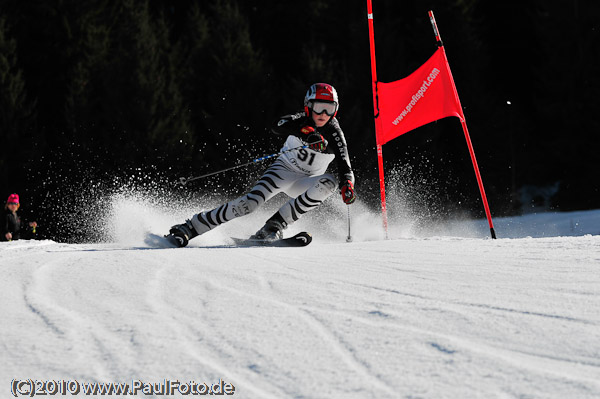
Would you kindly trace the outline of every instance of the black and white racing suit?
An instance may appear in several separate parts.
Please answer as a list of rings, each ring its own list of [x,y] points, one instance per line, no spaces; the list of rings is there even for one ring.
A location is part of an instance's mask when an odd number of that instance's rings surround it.
[[[337,191],[338,187],[350,180],[354,185],[354,177],[348,153],[346,141],[338,120],[334,117],[323,127],[317,128],[311,118],[302,113],[282,116],[274,123],[271,130],[275,134],[287,137],[281,151],[283,152],[267,170],[248,193],[238,198],[209,211],[199,213],[192,218],[192,223],[197,232],[201,234],[232,219],[249,214],[278,193],[283,192],[292,198],[278,210],[285,223],[291,224],[307,212],[319,206],[324,200]],[[307,145],[307,135],[301,132],[302,127],[310,126],[327,141],[327,148],[322,152],[300,147]],[[327,170],[334,159],[337,166],[337,179]],[[297,150],[287,151],[299,147]]]

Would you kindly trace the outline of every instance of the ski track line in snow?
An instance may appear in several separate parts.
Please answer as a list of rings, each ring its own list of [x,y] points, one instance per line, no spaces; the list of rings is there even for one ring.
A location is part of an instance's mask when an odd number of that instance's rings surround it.
[[[52,302],[46,286],[48,280],[47,276],[51,268],[64,260],[60,260],[48,261],[35,268],[32,273],[30,282],[23,282],[23,299],[26,307],[46,325],[54,334],[62,336],[66,334],[62,328],[58,327],[61,323],[52,321],[53,317],[48,314],[52,311],[47,309],[59,310],[58,306]]]
[[[551,240],[527,242],[501,242],[481,241],[477,253],[492,261],[487,270],[470,261],[460,264],[464,243],[446,246],[447,242],[416,242],[414,263],[406,250],[412,244],[401,241],[397,252],[380,242],[382,251],[373,251],[370,243],[344,248],[343,257],[378,260],[360,266],[349,261],[349,269],[329,264],[335,257],[319,255],[330,248],[324,243],[314,243],[306,250],[252,248],[241,250],[195,248],[159,250],[59,244],[47,250],[46,244],[15,247],[13,251],[0,251],[3,263],[18,253],[20,268],[7,268],[9,279],[17,282],[14,292],[23,291],[22,297],[14,300],[25,315],[22,326],[30,330],[25,337],[41,337],[45,348],[38,359],[47,359],[49,364],[36,364],[37,352],[25,352],[31,371],[71,368],[61,373],[72,377],[73,369],[112,381],[122,372],[146,370],[151,364],[139,364],[136,355],[156,362],[159,356],[168,362],[152,370],[163,372],[193,370],[194,360],[223,377],[233,377],[240,386],[236,394],[270,398],[300,396],[307,388],[297,384],[286,385],[286,369],[259,369],[257,384],[243,364],[235,361],[238,354],[243,362],[253,362],[256,356],[275,357],[276,353],[266,346],[253,350],[242,347],[249,340],[239,340],[227,329],[230,319],[212,317],[232,304],[240,304],[242,309],[232,309],[233,315],[252,310],[253,303],[273,305],[269,318],[281,313],[290,320],[296,319],[324,343],[323,349],[357,372],[356,377],[372,387],[373,395],[386,396],[380,388],[386,383],[369,369],[370,359],[349,335],[338,336],[336,318],[353,320],[383,330],[410,331],[409,340],[449,360],[469,358],[511,379],[521,375],[530,382],[556,381],[557,388],[574,390],[587,397],[599,392],[600,370],[598,348],[591,340],[598,325],[597,312],[587,307],[597,303],[597,280],[593,263],[599,253],[586,242],[566,241],[562,246],[566,251],[553,251]],[[511,272],[526,282],[543,270],[541,298],[530,303],[536,294],[519,293],[519,289],[530,287],[529,283],[519,285],[494,296],[480,296],[490,284],[476,290],[479,283],[488,284],[481,276],[510,258],[504,253],[516,248],[514,263],[492,271],[501,284],[509,282]],[[542,331],[536,334],[535,327],[584,338],[582,333],[593,333],[587,345],[565,342],[565,349],[556,344],[561,341]],[[591,298],[574,298],[574,312],[567,306],[558,306],[560,294],[579,288]],[[117,300],[122,297],[133,302],[131,323],[121,315]],[[512,338],[502,328],[523,323],[524,339]],[[142,301],[132,296],[126,285],[141,281]],[[115,293],[116,300],[87,292],[96,290],[96,277],[108,294]],[[166,352],[155,332],[157,328],[167,331],[166,351],[173,345],[174,352]],[[218,291],[227,291],[224,297],[215,296],[217,306],[207,308],[204,316],[202,299],[209,302]],[[78,351],[87,351],[94,366],[74,361]],[[356,291],[359,301],[348,304],[327,301],[340,297],[349,299]],[[136,351],[133,334],[137,331],[147,338]],[[258,325],[250,325],[250,333],[260,340]],[[131,341],[120,331],[133,325]],[[466,328],[472,320],[483,323],[478,329]],[[582,272],[585,278],[568,278],[572,272]],[[395,280],[412,284],[397,290]],[[464,276],[474,278],[451,289]],[[110,275],[103,267],[111,271],[125,270],[123,274]],[[143,313],[151,307],[149,325]],[[54,355],[62,354],[65,362],[55,361]],[[439,288],[439,295],[422,288]],[[60,343],[49,352],[47,344]],[[487,331],[495,322],[500,322],[498,328]],[[372,274],[372,278],[362,280],[363,273]],[[86,301],[80,305],[69,303],[79,299]],[[442,249],[428,253],[439,243]],[[419,312],[428,310],[435,312],[420,316]],[[179,346],[183,362],[177,362]],[[120,259],[130,262],[120,267]],[[544,306],[544,298],[554,299]],[[539,386],[534,398],[544,390]],[[306,285],[313,288],[294,291]],[[464,287],[468,296],[459,294]],[[588,262],[579,268],[576,262]],[[232,301],[222,302],[230,294]]]
[[[566,321],[595,326],[599,326],[600,324],[589,320],[582,319],[546,313],[534,312],[533,311],[521,310],[490,305],[465,302],[454,302],[454,304],[459,305],[478,308],[481,308],[494,311],[503,312],[514,313],[526,316],[533,316]]]
[[[183,345],[189,354],[195,359],[206,367],[215,371],[215,374],[220,376],[229,380],[235,381],[236,390],[245,389],[249,391],[258,397],[268,399],[278,399],[280,395],[273,395],[265,391],[251,382],[246,378],[223,365],[221,361],[217,361],[214,357],[211,357],[205,353],[200,354],[197,348],[199,339],[197,330],[191,326],[189,322],[179,320],[176,316],[179,312],[173,312],[173,308],[168,305],[164,299],[163,293],[166,291],[161,288],[161,282],[165,280],[163,276],[174,266],[164,266],[164,262],[155,259],[152,261],[163,265],[154,274],[152,279],[149,284],[149,288],[147,299],[151,304],[158,314],[162,316],[166,323],[177,337],[179,337],[178,342],[183,342]],[[212,281],[206,280],[203,284],[216,286]],[[184,328],[188,332],[184,335]],[[205,337],[202,341],[209,341]]]
[[[52,298],[53,294],[48,285],[51,281],[52,274],[62,266],[69,266],[64,264],[68,258],[62,257],[58,259],[51,259],[36,267],[32,271],[28,281],[24,281],[22,285],[23,304],[37,318],[42,321],[50,335],[44,334],[37,336],[33,346],[39,345],[43,347],[48,346],[48,340],[57,342],[57,344],[69,347],[75,346],[82,340],[73,339],[80,334],[81,326],[86,324],[85,320],[59,305]],[[55,374],[74,376],[65,367],[54,364],[46,366]],[[75,378],[85,379],[86,376],[75,374]]]
[[[524,351],[516,349],[503,349],[485,344],[480,344],[481,348],[478,352],[483,355],[490,354],[504,361],[514,365],[526,367],[533,371],[550,374],[560,377],[567,375],[574,381],[580,381],[597,386],[599,364],[589,360],[579,360]],[[382,291],[437,303],[444,308],[450,307],[456,309],[463,307],[471,307],[506,313],[512,313],[523,316],[532,316],[596,326],[595,322],[589,320],[547,313],[529,311],[461,301],[455,301],[449,300],[445,301],[422,295],[418,295],[361,284],[355,284],[363,288]],[[443,338],[453,340],[465,347],[470,348],[470,342],[452,335],[437,334]],[[449,353],[443,345],[434,342],[430,345],[444,353]],[[577,367],[580,374],[570,372],[571,365]],[[422,334],[432,333],[427,330],[412,329]],[[340,284],[350,284],[345,281],[339,280]],[[297,267],[288,269],[298,271]],[[510,357],[514,354],[517,361]],[[315,311],[324,311],[319,308]],[[538,260],[540,258],[532,258]]]
[[[366,325],[383,328],[390,328],[412,332],[424,337],[429,337],[428,342],[432,347],[443,353],[452,355],[458,351],[479,353],[484,358],[494,357],[517,368],[526,369],[542,374],[549,374],[559,378],[568,378],[573,381],[582,382],[593,386],[600,390],[600,364],[596,363],[576,360],[515,349],[506,349],[485,343],[476,337],[466,338],[455,335],[418,327],[397,322],[393,319],[400,319],[398,315],[391,311],[386,312],[386,319],[380,321],[367,318],[345,311],[321,309],[314,309],[320,312],[333,314],[337,316],[342,315]],[[448,343],[440,343],[444,340]],[[458,349],[448,349],[453,347]]]
[[[584,377],[580,377],[578,373],[562,369],[566,367],[563,362],[572,363],[576,366],[581,362],[565,359],[548,357],[544,360],[544,355],[525,353],[517,351],[506,350],[485,344],[472,342],[455,336],[441,333],[434,333],[430,331],[416,328],[414,331],[425,336],[432,335],[446,340],[467,351],[474,351],[486,357],[495,357],[514,366],[528,369],[538,373],[551,374],[564,379],[567,375],[571,380],[595,384],[595,378],[596,370],[593,364],[592,369],[587,371],[578,369],[579,372],[583,371]],[[521,311],[507,308],[491,307],[491,310],[496,310],[502,312],[516,313],[526,316],[536,316],[563,319],[567,321],[583,321],[585,325],[588,320],[583,320],[536,312]],[[419,299],[434,301],[448,305],[456,305],[468,307],[477,307],[490,308],[490,306],[465,302],[441,301],[432,298],[391,290],[392,293],[409,296]],[[268,261],[276,265],[281,269],[293,270],[295,272],[301,272],[300,268],[283,266],[277,262],[265,259],[264,250],[251,252],[251,256],[264,262]],[[432,339],[430,343],[432,347],[442,352],[451,354],[453,350],[446,344],[439,343],[439,339]],[[338,342],[338,346],[344,353],[348,349]],[[260,285],[273,288],[271,283],[267,282]],[[344,285],[348,282],[339,281]],[[381,289],[377,287],[366,287],[371,288]],[[315,311],[323,311],[321,308]],[[299,259],[297,256],[292,258]]]
[[[589,326],[600,326],[598,322],[590,320],[554,314],[510,308],[478,303],[459,301],[448,299],[443,300],[429,296],[404,292],[394,289],[377,287],[364,284],[352,283],[347,283],[357,287],[394,294],[412,298],[431,302],[431,303],[444,305],[453,307],[450,309],[445,309],[460,312],[460,307],[477,308],[503,313],[514,314],[524,316],[532,316],[563,321],[576,323]],[[600,363],[591,363],[589,364],[600,367]]]
[[[561,376],[561,372],[555,372],[554,369],[566,370],[564,374],[568,374],[570,378],[576,381],[583,381],[597,385],[599,364],[593,360],[585,359],[580,360],[516,350],[506,350],[497,348],[490,346],[490,353],[497,353],[497,357],[510,361],[511,354],[516,353],[519,359],[535,365],[529,368],[535,371],[545,371],[556,375]],[[592,326],[599,325],[596,322],[589,320],[548,313],[523,310],[461,301],[445,300],[441,300],[423,295],[401,292],[397,290],[388,289],[361,284],[353,284],[356,286],[369,289],[382,291],[439,304],[444,308],[450,306],[450,310],[454,309],[456,312],[457,307],[469,307],[478,308],[505,313],[512,313],[527,317],[532,316],[582,324]],[[582,377],[575,373],[567,371],[571,366],[576,366],[586,377]],[[444,347],[433,342],[432,346],[438,348],[444,348]],[[426,335],[429,330],[415,330]],[[444,337],[459,340],[458,337],[442,335]],[[484,346],[484,350],[479,352],[485,354],[489,346]],[[352,285],[348,281],[338,280],[342,283]],[[589,261],[589,256],[584,259]],[[548,363],[555,363],[549,366]],[[540,258],[535,258],[538,262]],[[469,346],[468,342],[464,345]],[[440,350],[444,353],[444,349]]]
[[[547,371],[560,376],[562,374],[549,369],[547,363],[555,362],[556,368],[565,369],[565,374],[569,374],[571,379],[578,381],[583,381],[597,385],[600,374],[600,363],[589,360],[575,360],[557,356],[553,356],[537,353],[521,351],[516,349],[503,349],[481,343],[479,344],[483,349],[478,352],[485,355],[486,353],[495,354],[504,360],[510,361],[518,366],[521,363],[512,361],[511,354],[515,353],[521,360],[527,359],[532,360],[528,363],[535,363],[539,365],[540,370]],[[438,304],[437,306],[447,311],[458,310],[454,305],[467,306],[473,306],[473,304],[453,301],[441,301],[437,299],[425,296],[399,292],[395,290],[390,290],[384,289],[383,291],[423,300]],[[386,326],[407,329],[424,334],[433,334],[460,343],[468,350],[471,346],[471,342],[458,337],[458,336],[441,333],[437,333],[426,329],[421,329],[417,327],[395,324],[391,324]],[[553,315],[549,318],[573,322],[577,322],[590,325],[596,325],[596,323],[585,320]],[[548,315],[534,312],[507,310],[511,313],[527,316],[535,316],[548,317]],[[576,366],[587,376],[583,379],[580,375],[568,372],[569,367],[564,364]],[[488,306],[474,306],[492,310],[504,311],[507,309]],[[376,290],[382,290],[381,288],[369,286],[362,284],[356,284],[357,286]],[[386,310],[386,316],[400,317],[393,311]],[[363,318],[362,322],[367,323],[372,322]],[[534,366],[529,369],[539,371]],[[541,359],[545,359],[551,362],[546,362]],[[354,317],[351,314],[347,317]],[[450,304],[450,308],[446,307]]]
[[[584,319],[570,317],[553,314],[514,309],[490,305],[459,301],[446,300],[442,301],[433,297],[429,297],[424,295],[402,292],[398,290],[376,287],[363,284],[353,283],[355,284],[349,283],[358,287],[385,292],[418,299],[447,304],[458,305],[467,307],[480,308],[494,311],[518,314],[528,316],[533,316],[552,319],[562,320],[572,322],[580,323],[585,325],[600,326],[600,324],[596,322]]]
[[[256,300],[268,302],[291,310],[307,323],[307,325],[311,328],[329,344],[343,361],[347,365],[372,384],[393,397],[398,394],[391,388],[387,382],[382,380],[371,372],[369,365],[364,361],[357,358],[353,350],[341,338],[337,336],[328,329],[319,318],[305,308],[296,306],[272,297],[268,297],[252,294],[248,292],[235,289],[224,285],[220,285],[220,290],[226,290],[241,296],[245,296]],[[263,261],[275,264],[280,268],[280,263],[263,258]]]
[[[273,284],[270,279],[265,278],[264,273],[266,271],[271,274],[275,273],[279,276],[290,276],[283,271],[288,270],[294,270],[292,271],[303,273],[304,271],[300,269],[281,264],[281,262],[270,260],[273,255],[273,251],[283,255],[289,260],[289,253],[294,253],[303,252],[302,248],[295,249],[291,248],[279,249],[255,247],[257,248],[248,248],[248,251],[244,251],[236,260],[241,264],[245,264],[244,259],[254,259],[260,261],[261,267],[268,263],[275,265],[275,269],[261,269],[251,276],[258,280],[258,285],[268,292],[272,292],[274,288]],[[262,296],[251,294],[247,292],[224,285],[215,281],[210,283],[220,290],[230,292],[242,297],[257,299],[263,302],[267,302],[290,309],[302,319],[314,325],[315,321],[311,319],[294,306],[273,298],[266,298]],[[270,380],[266,382],[281,392],[285,392],[290,397],[305,397],[296,391],[292,391],[287,387],[280,386]],[[317,332],[321,336],[327,338],[326,341],[331,343],[330,347],[339,347],[339,343],[331,340],[328,332],[321,328]],[[355,370],[356,366],[352,359],[348,360],[347,352],[343,349],[338,351],[342,356],[343,360]],[[228,276],[231,271],[227,270],[223,272]],[[376,384],[381,385],[381,381],[375,381]],[[277,398],[284,396],[280,394],[276,396]],[[220,278],[225,274],[219,274]],[[358,372],[363,374],[359,368]],[[397,395],[394,392],[392,396]]]
[[[86,326],[85,320],[74,317],[73,311],[62,308],[48,297],[37,301],[44,305],[31,305],[32,309],[37,316],[41,318],[54,333],[61,336],[64,342],[75,337],[65,337],[73,334],[78,335],[83,330],[90,331],[90,336],[78,341],[93,342],[95,351],[99,352],[95,357],[95,368],[102,367],[102,370],[95,370],[92,376],[75,375],[79,379],[91,382],[106,381],[118,381],[132,367],[120,359],[123,352],[127,352],[127,358],[138,358],[133,353],[135,344],[133,335],[125,344],[120,336],[113,337],[114,333],[123,333],[120,328],[115,331],[108,331],[96,323],[92,326]],[[181,320],[185,320],[184,316],[177,317],[181,310],[170,307],[162,298],[161,282],[168,271],[173,268],[168,255],[161,253],[148,257],[144,250],[140,256],[149,269],[157,268],[148,284],[147,301],[153,307],[156,316],[165,320],[164,324],[172,331],[172,336],[177,337],[174,341],[182,348],[182,353],[187,353],[207,369],[214,370],[215,375],[236,381],[236,389],[243,388],[261,398],[267,398],[278,399],[278,395],[274,396],[260,389],[243,377],[222,366],[220,362],[204,353],[200,354],[196,349],[198,344],[197,332],[189,323]],[[44,282],[48,281],[48,267],[37,269],[33,286],[27,290],[32,291],[39,297],[39,292],[44,293]],[[101,252],[105,251],[114,252],[132,250],[130,248],[83,249],[75,248],[67,251],[51,251],[55,252]],[[66,316],[76,321],[71,324],[77,326],[74,332],[65,327],[58,328],[57,325],[64,326]],[[69,258],[63,255],[59,260],[42,265],[51,266],[59,262],[65,263],[64,267],[72,266],[73,261],[65,261]],[[86,352],[90,358],[92,350],[83,348],[77,349]],[[61,374],[72,377],[74,373],[64,370]],[[52,313],[60,313],[60,316],[50,315]],[[52,320],[59,319],[58,323]]]
[[[63,367],[62,373],[86,381],[96,382],[113,380],[122,373],[117,353],[121,354],[124,349],[118,340],[112,336],[114,331],[109,331],[100,323],[86,315],[59,305],[53,298],[54,291],[47,285],[53,283],[52,275],[75,267],[80,263],[78,259],[81,255],[80,251],[90,251],[90,249],[58,251],[68,253],[55,260],[46,263],[35,269],[32,275],[32,283],[24,289],[25,300],[29,308],[46,323],[53,332],[58,335],[63,344],[79,356],[88,359],[103,359],[93,363],[93,375],[82,374],[81,369],[68,371]],[[76,296],[83,299],[80,294],[86,295],[86,292],[77,292]]]
[[[55,371],[62,375],[90,382],[109,381],[117,381],[124,375],[123,371],[129,367],[119,359],[123,351],[131,352],[131,348],[124,348],[120,337],[112,338],[111,332],[100,326],[96,321],[92,320],[93,326],[73,311],[60,306],[52,298],[52,290],[46,285],[51,282],[52,273],[58,269],[67,269],[78,264],[76,258],[86,253],[114,252],[136,250],[144,250],[149,248],[119,248],[109,247],[97,248],[73,247],[69,245],[57,244],[62,248],[58,250],[42,251],[50,254],[61,254],[59,259],[47,261],[34,269],[29,282],[23,284],[23,296],[26,308],[37,318],[41,320],[49,331],[60,340],[63,346],[72,343],[70,351],[87,353],[86,358],[97,359],[93,363],[96,369],[91,376],[65,369]],[[149,303],[154,305],[156,316],[163,318],[184,350],[200,363],[220,377],[235,380],[237,389],[244,389],[256,397],[278,399],[281,395],[268,393],[237,373],[225,367],[213,357],[198,352],[196,332],[192,327],[171,314],[180,313],[180,308],[175,310],[162,300],[153,300],[153,293],[161,293],[161,282],[169,269],[174,269],[168,251],[181,251],[181,249],[168,249],[148,256],[147,250],[139,253],[150,270],[154,264],[158,268],[149,284],[147,296]],[[94,348],[83,348],[78,345],[82,342],[94,342]],[[136,358],[134,354],[129,353],[128,358]],[[27,253],[27,257],[31,257],[38,254]],[[87,363],[82,369],[88,370],[89,366]],[[46,369],[52,369],[52,365],[45,365]],[[21,246],[21,248],[30,248],[33,246]],[[83,331],[89,332],[85,337]],[[190,332],[185,335],[184,330]]]

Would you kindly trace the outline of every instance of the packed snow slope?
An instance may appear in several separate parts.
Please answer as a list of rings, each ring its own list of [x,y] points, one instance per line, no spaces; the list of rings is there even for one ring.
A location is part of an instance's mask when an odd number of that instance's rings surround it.
[[[180,216],[156,210],[151,204],[123,201],[107,223],[112,242],[100,244],[66,244],[49,241],[21,241],[0,243],[0,398],[12,397],[13,380],[61,381],[158,384],[173,381],[213,384],[222,381],[234,387],[235,398],[599,398],[600,390],[600,212],[542,215],[496,221],[498,237],[520,236],[515,238],[488,239],[484,220],[436,227],[431,235],[405,226],[392,226],[389,240],[382,239],[379,217],[352,207],[352,243],[345,242],[347,231],[344,208],[339,209],[338,223],[327,223],[327,229],[311,218],[289,229],[287,235],[303,229],[313,232],[314,242],[306,248],[233,248],[228,236],[245,236],[257,229],[268,212],[235,221],[193,241],[184,249],[155,248],[144,242],[148,232],[161,233]],[[136,397],[167,397],[138,392]],[[82,391],[76,396],[68,395],[59,397],[90,397]],[[96,397],[132,397],[113,394]]]

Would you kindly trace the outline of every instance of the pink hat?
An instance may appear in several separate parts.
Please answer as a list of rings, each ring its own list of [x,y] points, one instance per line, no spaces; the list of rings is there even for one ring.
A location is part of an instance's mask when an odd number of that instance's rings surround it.
[[[14,203],[19,204],[19,198],[18,194],[10,194],[8,198],[7,203]]]

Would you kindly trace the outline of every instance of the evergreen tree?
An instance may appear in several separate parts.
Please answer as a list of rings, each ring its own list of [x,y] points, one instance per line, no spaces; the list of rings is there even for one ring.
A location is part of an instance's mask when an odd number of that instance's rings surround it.
[[[75,130],[81,125],[115,159],[124,163],[162,162],[167,155],[179,154],[186,158],[191,152],[189,144],[192,140],[186,105],[183,100],[178,69],[178,51],[169,43],[169,29],[163,14],[151,15],[148,0],[128,0],[106,9],[104,13],[98,14],[93,7],[86,13],[79,16],[76,23],[81,31],[78,62],[74,66],[70,87],[70,97],[67,102],[72,115],[70,125]]]
[[[68,32],[70,45],[66,51],[66,56],[69,60],[66,81],[65,109],[66,127],[77,139],[80,144],[93,147],[93,142],[97,133],[92,127],[96,124],[98,117],[102,118],[102,104],[103,98],[97,95],[94,85],[98,84],[99,77],[109,61],[110,53],[110,9],[106,6],[104,1],[93,1],[73,4],[73,13],[63,20],[64,31]]]
[[[554,203],[562,210],[598,208],[600,204],[600,188],[597,183],[597,168],[594,164],[599,147],[589,144],[597,142],[597,133],[600,129],[600,120],[597,116],[598,96],[600,89],[600,51],[597,44],[600,37],[598,22],[600,14],[600,4],[592,1],[577,0],[567,3],[556,1],[538,1],[533,25],[538,33],[539,60],[536,64],[536,79],[532,81],[535,95],[536,120],[540,139],[526,177],[528,184],[547,185],[560,182],[560,190]]]
[[[196,159],[199,164],[214,169],[257,154],[260,148],[252,148],[252,142],[264,140],[265,118],[265,109],[270,107],[272,103],[269,98],[271,91],[265,84],[267,73],[261,53],[252,40],[248,18],[235,0],[217,0],[209,5],[201,6],[196,3],[192,4],[188,20],[189,38],[182,39],[179,45],[187,56],[182,67],[185,72],[185,96],[190,99],[192,117],[196,136],[201,146]]]
[[[21,190],[21,181],[25,174],[21,167],[29,160],[34,143],[31,143],[34,113],[34,104],[27,99],[24,76],[17,63],[17,43],[15,39],[10,37],[7,23],[5,17],[0,17],[0,185],[12,191]]]

